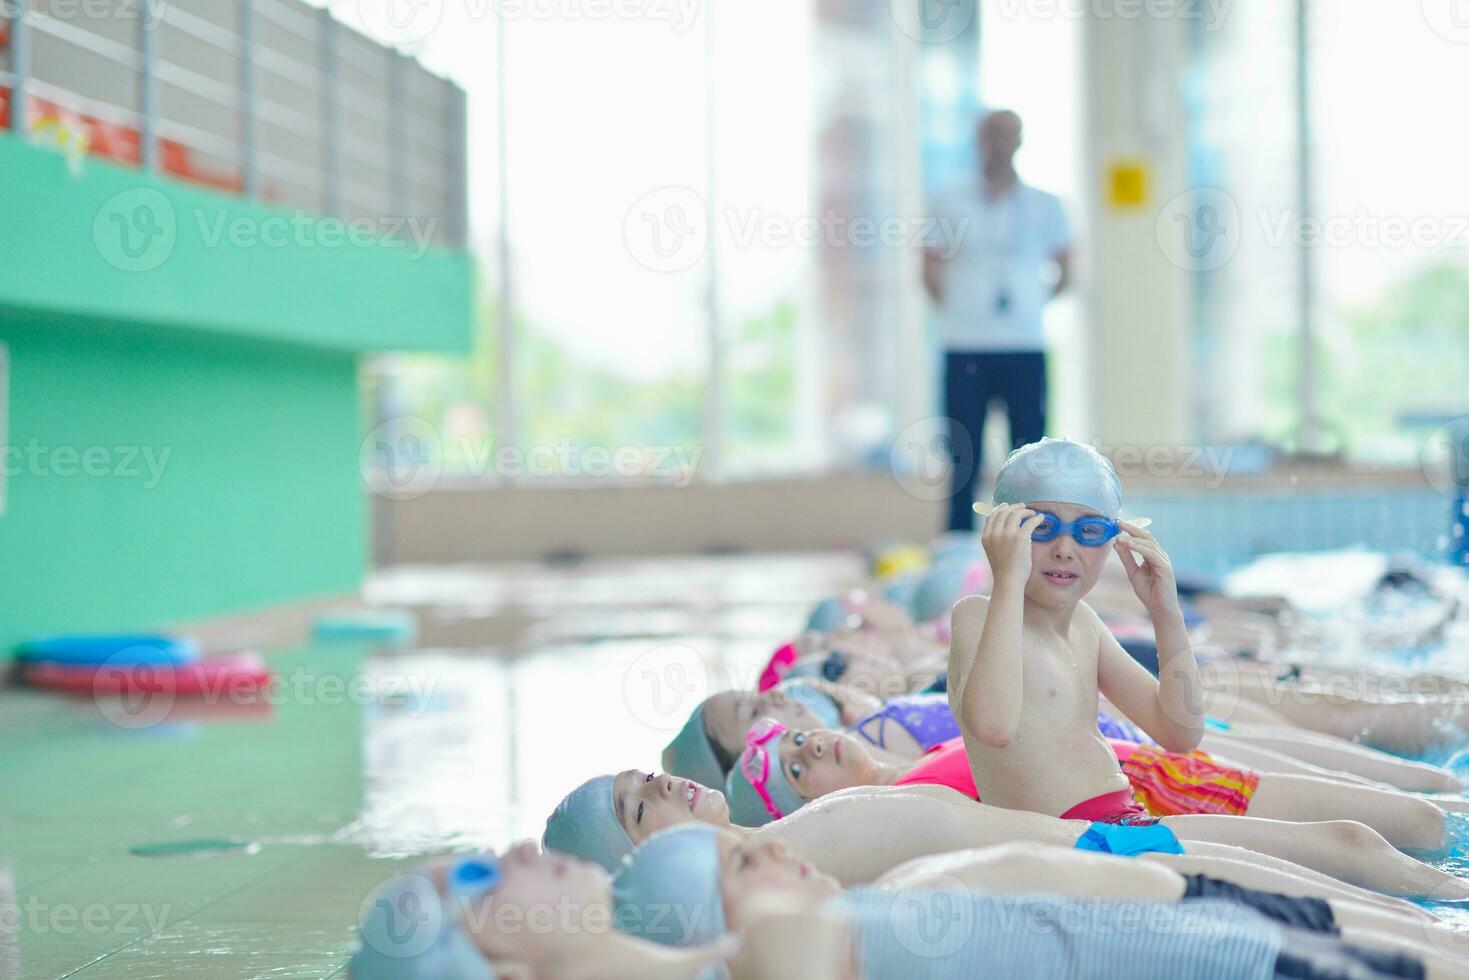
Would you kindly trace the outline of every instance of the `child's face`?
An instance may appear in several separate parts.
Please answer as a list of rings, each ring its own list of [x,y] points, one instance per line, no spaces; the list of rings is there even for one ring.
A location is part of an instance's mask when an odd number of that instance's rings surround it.
[[[790,852],[780,840],[763,837],[743,839],[731,834],[722,834],[719,843],[721,873],[720,877],[721,893],[729,926],[737,929],[744,924],[743,912],[747,903],[761,896],[782,895],[798,906],[815,907],[840,893],[841,888],[836,880]]]
[[[627,770],[615,777],[613,787],[613,801],[619,820],[634,844],[640,844],[655,832],[676,825],[696,821],[722,826],[730,825],[728,808],[724,795],[718,790],[665,774],[648,773],[638,770]]]
[[[1047,606],[1062,606],[1076,603],[1095,587],[1112,547],[1110,543],[1096,547],[1084,546],[1068,533],[1064,533],[1047,542],[1032,542],[1032,568],[1025,592],[1028,600]],[[1028,508],[1048,512],[1067,524],[1088,516],[1102,516],[1095,510],[1077,505],[1045,501],[1027,503]]]
[[[745,692],[722,692],[707,699],[704,710],[706,730],[712,739],[732,758],[738,758],[745,748],[745,736],[756,720],[763,717],[773,718],[792,730],[821,726],[821,719],[808,706],[776,688],[763,693]]]
[[[563,899],[578,903],[584,906],[607,901],[610,894],[610,877],[600,866],[556,852],[542,853],[535,842],[527,840],[513,845],[500,859],[503,879],[492,895],[502,903],[513,902],[529,907],[538,903],[548,905]]]
[[[811,800],[846,788],[872,784],[876,777],[875,764],[861,741],[843,733],[824,729],[805,730],[791,730],[782,738],[779,753],[780,763],[790,784],[804,800]]]
[[[444,886],[445,864],[434,869],[430,875],[447,901],[465,901],[460,909],[462,926],[480,950],[490,957],[534,962],[574,939],[563,929],[500,929],[500,921],[509,921],[502,909],[516,909],[524,922],[558,908],[610,907],[611,893],[610,876],[599,866],[558,853],[541,853],[534,841],[520,841],[497,859],[503,879],[491,892],[469,899],[449,899]]]

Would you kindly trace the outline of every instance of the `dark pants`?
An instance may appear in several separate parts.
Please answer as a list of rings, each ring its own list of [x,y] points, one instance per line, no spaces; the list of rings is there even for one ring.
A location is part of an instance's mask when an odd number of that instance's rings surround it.
[[[1038,440],[1044,435],[1046,418],[1046,356],[1039,352],[996,352],[972,353],[951,351],[946,354],[945,387],[945,413],[949,420],[953,466],[950,501],[949,530],[972,531],[976,520],[972,509],[976,484],[982,471],[983,428],[987,409],[992,400],[1003,402],[1008,415],[1013,449]]]

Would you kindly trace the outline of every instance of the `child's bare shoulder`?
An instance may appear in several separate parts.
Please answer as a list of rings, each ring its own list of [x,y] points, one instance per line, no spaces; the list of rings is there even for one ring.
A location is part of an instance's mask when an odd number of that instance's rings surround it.
[[[1089,623],[1101,623],[1101,617],[1087,601],[1082,600],[1078,602],[1078,611],[1082,619]]]
[[[1078,602],[1078,620],[1084,623],[1095,632],[1107,630],[1107,626],[1101,617],[1085,600]]]
[[[1087,644],[1099,643],[1103,637],[1111,635],[1110,629],[1100,615],[1086,601],[1080,601],[1078,605],[1078,614],[1075,620],[1082,625],[1086,631]]]

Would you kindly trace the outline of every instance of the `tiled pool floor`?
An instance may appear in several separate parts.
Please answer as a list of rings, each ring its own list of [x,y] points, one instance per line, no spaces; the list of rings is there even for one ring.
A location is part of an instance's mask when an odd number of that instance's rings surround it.
[[[365,591],[371,602],[415,609],[420,623],[420,646],[397,654],[322,644],[269,654],[281,681],[263,705],[191,709],[187,704],[110,706],[0,688],[0,908],[13,901],[16,921],[0,917],[0,978],[148,978],[329,977],[340,970],[359,904],[375,885],[427,853],[476,844],[499,845],[538,833],[545,815],[565,791],[588,775],[633,766],[657,766],[658,752],[704,691],[749,680],[768,652],[798,628],[813,601],[860,577],[861,561],[851,554],[620,561],[557,567],[399,569],[377,575]],[[129,852],[136,845],[226,838],[250,842],[251,851],[211,856],[141,857]]]

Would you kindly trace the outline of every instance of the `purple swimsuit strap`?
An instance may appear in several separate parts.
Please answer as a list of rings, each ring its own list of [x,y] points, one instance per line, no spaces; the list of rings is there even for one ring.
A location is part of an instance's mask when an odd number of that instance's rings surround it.
[[[908,696],[887,701],[882,708],[860,721],[853,729],[875,747],[886,749],[885,729],[889,721],[901,726],[925,751],[960,734],[945,694]],[[868,726],[874,722],[878,725],[876,739]]]
[[[869,744],[879,748],[886,749],[885,732],[888,716],[885,707],[865,717],[852,726],[852,731],[866,740]],[[870,727],[875,722],[877,726],[877,731],[875,736]]]

